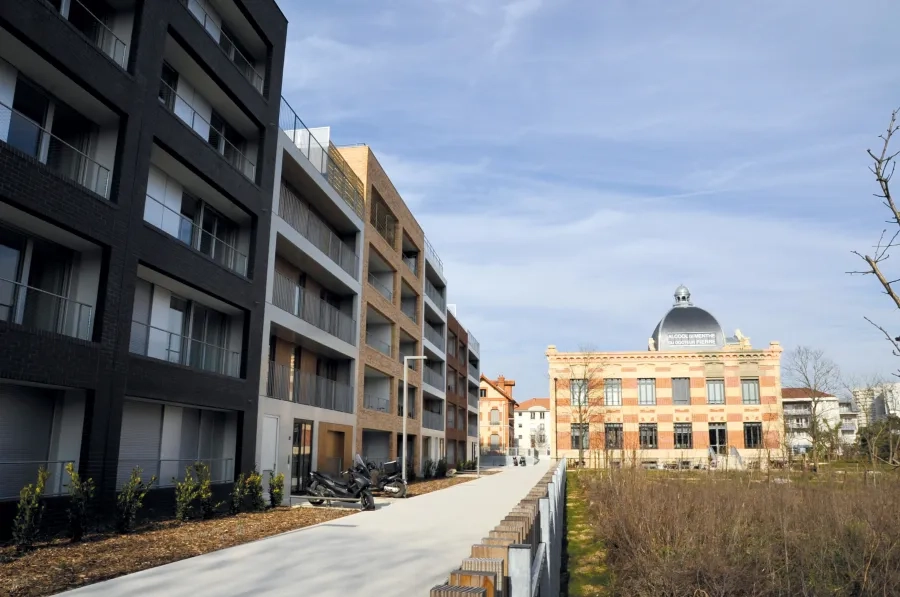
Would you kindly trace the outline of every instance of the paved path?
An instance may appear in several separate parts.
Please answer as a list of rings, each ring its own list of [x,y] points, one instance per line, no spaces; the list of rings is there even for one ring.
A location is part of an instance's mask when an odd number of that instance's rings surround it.
[[[306,595],[321,597],[353,597],[370,595],[381,597],[427,597],[430,587],[445,581],[447,576],[470,552],[470,546],[480,541],[537,482],[550,467],[551,461],[542,460],[538,466],[508,467],[502,472],[408,500],[398,500],[373,512],[363,512],[330,522],[158,567],[65,593],[73,597],[107,597],[129,595],[211,597],[215,596]]]

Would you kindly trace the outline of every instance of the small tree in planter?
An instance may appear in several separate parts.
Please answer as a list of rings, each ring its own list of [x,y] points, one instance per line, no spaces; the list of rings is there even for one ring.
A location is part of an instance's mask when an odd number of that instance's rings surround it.
[[[209,519],[213,517],[216,511],[224,502],[215,502],[212,495],[211,482],[209,467],[204,463],[198,463],[194,465],[199,487],[197,488],[200,505],[201,514],[204,519]]]
[[[281,505],[284,497],[284,474],[279,472],[276,476],[273,471],[270,471],[269,488],[269,494],[271,507],[275,508]]]
[[[247,487],[246,491],[250,501],[250,511],[259,512],[265,510],[265,501],[263,496],[262,483],[262,477],[258,471],[254,470],[247,476],[245,483]]]
[[[176,502],[175,519],[180,522],[184,522],[190,517],[190,513],[194,502],[199,496],[199,484],[193,475],[191,465],[185,468],[185,476],[184,480],[179,482],[176,478],[172,478],[175,485],[175,498]]]
[[[142,469],[135,466],[117,498],[116,527],[119,533],[127,533],[132,530],[138,513],[143,504],[143,500],[153,484],[158,479],[155,475],[150,478],[149,482],[144,483],[141,477]]]
[[[42,465],[38,470],[38,478],[36,484],[29,484],[22,488],[13,527],[13,537],[16,548],[20,553],[32,549],[35,540],[39,531],[45,506],[42,498],[49,473]]]
[[[230,512],[233,516],[239,513],[244,509],[244,503],[247,493],[247,487],[245,474],[241,473],[235,481],[231,494]]]
[[[68,486],[69,499],[68,510],[69,534],[72,542],[78,542],[83,538],[87,525],[89,507],[95,492],[95,485],[91,477],[82,482],[79,474],[74,468],[74,463],[66,463],[66,471],[69,475],[70,479]]]

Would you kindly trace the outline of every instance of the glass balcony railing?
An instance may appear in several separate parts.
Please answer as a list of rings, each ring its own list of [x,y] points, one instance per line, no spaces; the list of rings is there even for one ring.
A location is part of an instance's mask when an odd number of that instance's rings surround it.
[[[110,170],[101,165],[81,151],[43,128],[37,123],[6,105],[0,102],[0,140],[33,158],[55,173],[108,200],[110,180]]]
[[[480,345],[476,338],[469,331],[468,333],[469,347],[469,351],[477,355],[480,355]]]
[[[282,99],[279,120],[280,128],[320,174],[324,177],[329,184],[353,210],[358,216],[363,217],[364,213],[364,201],[362,191],[362,186],[355,174],[347,167],[338,164],[329,153],[328,149],[322,146],[283,97]]]
[[[134,468],[141,468],[141,478],[148,481],[152,476],[156,476],[157,480],[152,487],[173,487],[177,482],[184,481],[189,470],[192,475],[196,475],[194,465],[205,464],[209,472],[211,483],[225,483],[234,481],[234,458],[196,458],[194,459],[119,459],[117,470],[117,489],[121,489]]]
[[[256,166],[220,131],[214,128],[210,122],[196,111],[190,103],[176,93],[167,83],[160,81],[160,102],[188,126],[191,130],[205,141],[233,167],[250,180],[255,182],[256,174]]]
[[[410,319],[417,324],[417,311],[416,306],[417,302],[414,297],[410,299],[401,299],[401,311]]]
[[[437,306],[442,313],[446,310],[446,300],[441,291],[436,288],[431,281],[426,278],[425,281],[425,290],[426,294]]]
[[[355,320],[335,307],[321,299],[309,293],[301,286],[276,270],[273,282],[273,296],[272,303],[276,306],[326,332],[348,343],[355,345],[355,335],[356,325]]]
[[[390,288],[380,280],[379,280],[373,272],[369,272],[368,277],[368,283],[379,291],[388,301],[392,302],[393,292],[391,288]]]
[[[405,255],[401,257],[403,261],[413,274],[418,275],[418,268],[417,270],[418,261],[416,256],[407,256]]]
[[[248,257],[230,244],[207,231],[182,214],[173,210],[155,198],[148,194],[146,200],[144,219],[153,226],[169,234],[193,249],[209,257],[218,264],[243,276],[247,276]]]
[[[433,246],[427,238],[425,238],[426,255],[426,259],[430,260],[434,265],[436,270],[443,276],[443,265],[441,260]]]
[[[35,483],[40,469],[46,470],[48,474],[43,495],[50,496],[64,495],[67,491],[69,476],[66,470],[66,465],[70,463],[74,465],[75,461],[43,461],[9,460],[3,455],[0,462],[0,499],[9,499],[19,497],[21,489],[26,485]]]
[[[390,412],[390,401],[387,397],[379,396],[375,394],[365,393],[364,396],[364,406],[368,409],[386,413]]]
[[[366,331],[366,344],[390,357],[392,352],[390,343],[386,342],[375,337],[375,336],[372,332]]]
[[[240,377],[241,353],[222,347],[132,320],[129,349],[131,353],[149,357],[202,370],[234,377]]]
[[[442,352],[445,350],[443,334],[440,332],[427,322],[424,324],[424,336]]]
[[[267,396],[278,399],[339,412],[350,413],[354,412],[355,395],[352,386],[309,373],[299,371],[288,366],[270,361],[267,388]]]
[[[193,2],[189,5],[188,0],[180,0],[181,5],[197,20],[226,56],[238,70],[258,92],[262,95],[264,78],[256,69],[251,61],[240,52],[234,43],[222,30],[221,26],[202,8],[198,2]]]
[[[93,44],[109,57],[121,68],[126,69],[127,44],[114,34],[112,30],[84,5],[78,0],[71,0],[68,4],[68,14],[63,16]],[[48,2],[47,5],[55,7],[53,3]]]
[[[427,366],[423,367],[423,380],[430,385],[442,391],[445,391],[444,382],[444,377],[442,373]]]
[[[422,423],[423,427],[433,430],[444,430],[444,418],[443,413],[424,410]]]
[[[414,419],[416,418],[415,403],[415,397],[411,395],[408,398],[407,418]],[[402,406],[402,392],[398,397],[398,402],[397,400],[398,408],[397,415],[403,417]]]
[[[359,277],[359,257],[352,248],[343,241],[295,194],[286,185],[282,184],[279,205],[279,216],[357,281]]]
[[[84,340],[91,340],[93,308],[89,305],[36,288],[6,279],[0,278],[0,321],[17,324],[27,328],[55,333]]]

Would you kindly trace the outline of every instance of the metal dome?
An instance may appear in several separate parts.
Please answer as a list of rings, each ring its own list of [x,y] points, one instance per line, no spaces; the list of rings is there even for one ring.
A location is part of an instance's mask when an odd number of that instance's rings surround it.
[[[661,320],[655,329],[652,336],[657,350],[716,350],[725,346],[725,336],[721,326],[713,315],[701,308],[693,306],[690,300],[690,291],[682,284],[675,290],[675,304]]]

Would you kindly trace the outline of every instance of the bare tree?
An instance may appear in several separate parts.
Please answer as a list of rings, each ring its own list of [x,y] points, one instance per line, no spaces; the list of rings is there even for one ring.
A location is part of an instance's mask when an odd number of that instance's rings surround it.
[[[579,464],[584,463],[584,451],[598,446],[590,432],[591,423],[602,423],[603,419],[604,372],[604,364],[595,350],[589,347],[584,347],[579,350],[578,357],[569,363],[568,391],[569,395],[572,431],[574,437],[577,424],[579,439],[577,446]]]
[[[791,386],[801,388],[807,392],[810,403],[809,424],[808,431],[812,445],[814,465],[817,469],[820,454],[827,442],[834,413],[828,411],[837,408],[836,399],[837,391],[841,386],[840,372],[837,365],[825,355],[824,351],[804,346],[799,346],[788,354],[782,367],[782,371]]]
[[[889,259],[891,249],[897,246],[900,235],[900,210],[890,190],[890,183],[896,167],[896,158],[899,152],[891,152],[890,145],[893,136],[900,128],[897,122],[900,109],[895,109],[891,114],[890,122],[885,133],[878,136],[882,141],[881,151],[866,150],[873,163],[870,169],[875,177],[879,190],[874,196],[880,198],[883,204],[890,212],[886,223],[890,226],[883,229],[877,242],[870,252],[853,251],[866,265],[866,269],[848,272],[852,274],[875,276],[884,293],[889,297],[896,307],[900,310],[900,296],[892,287],[900,278],[894,278],[885,271],[885,262]],[[889,333],[885,328],[868,317],[863,318],[881,332],[891,345],[894,356],[900,356],[900,337]]]

